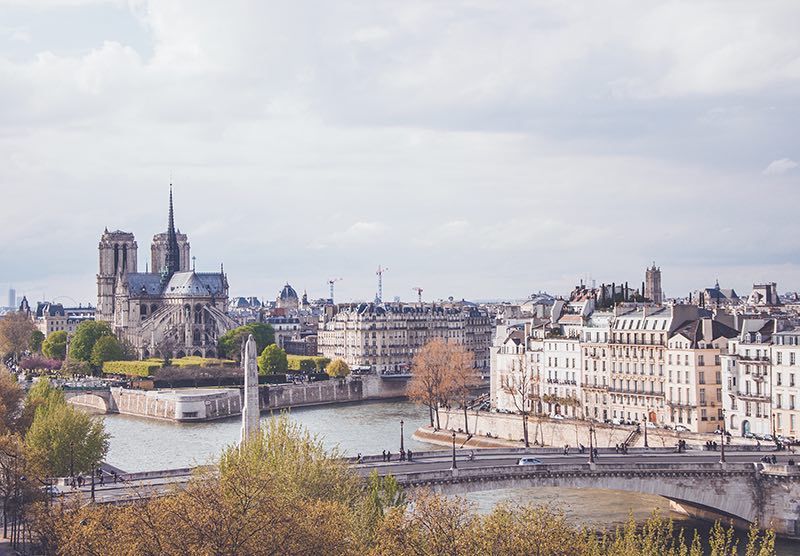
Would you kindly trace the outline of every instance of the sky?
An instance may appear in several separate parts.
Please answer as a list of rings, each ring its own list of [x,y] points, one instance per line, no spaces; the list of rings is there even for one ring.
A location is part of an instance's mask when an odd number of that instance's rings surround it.
[[[27,297],[96,302],[97,243],[105,227],[135,233],[142,272],[153,235],[166,229],[169,182],[174,184],[176,225],[189,236],[198,270],[215,271],[224,263],[233,295],[274,297],[286,281],[313,298],[327,296],[327,280],[337,277],[336,301],[375,297],[377,265],[384,266],[384,298],[415,299],[414,287],[422,287],[424,299],[523,298],[538,290],[565,295],[579,280],[639,284],[652,261],[662,268],[665,294],[675,297],[716,282],[747,293],[754,282],[777,281],[780,292],[800,290],[800,35],[800,3],[795,0],[597,1],[437,0],[372,1],[109,0],[0,0],[0,195],[4,224],[0,230],[0,289],[12,285]]]

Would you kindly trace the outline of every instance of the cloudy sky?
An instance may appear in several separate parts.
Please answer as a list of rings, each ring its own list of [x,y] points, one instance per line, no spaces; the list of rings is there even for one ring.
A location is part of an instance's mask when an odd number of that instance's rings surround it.
[[[385,297],[414,298],[413,286],[422,286],[425,298],[520,298],[540,289],[562,294],[581,279],[638,283],[651,260],[662,266],[665,292],[674,296],[715,281],[747,291],[754,281],[777,280],[781,291],[800,289],[800,1],[604,1],[343,1],[133,0],[0,0],[0,200],[4,214],[0,245],[0,289],[12,284],[33,299],[64,297],[95,302],[98,239],[105,227],[136,233],[142,271],[152,235],[165,229],[169,175],[175,185],[176,223],[189,237],[199,270],[214,270],[224,261],[234,295],[273,296],[286,280],[315,298],[326,294],[328,278],[338,277],[338,300],[374,297],[377,265],[386,266]]]

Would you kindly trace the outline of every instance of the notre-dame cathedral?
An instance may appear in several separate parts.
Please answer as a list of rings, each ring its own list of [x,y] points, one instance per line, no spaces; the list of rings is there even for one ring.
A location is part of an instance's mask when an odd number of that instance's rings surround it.
[[[99,244],[99,272],[97,276],[98,296],[96,319],[109,322],[120,339],[129,342],[140,358],[157,357],[180,357],[190,355],[217,357],[217,341],[220,336],[237,325],[228,315],[228,283],[222,267],[219,272],[199,273],[190,267],[190,247],[187,236],[175,230],[172,189],[170,184],[168,230],[154,236],[151,251],[151,270],[143,273],[137,271],[137,245],[133,233],[105,230]]]

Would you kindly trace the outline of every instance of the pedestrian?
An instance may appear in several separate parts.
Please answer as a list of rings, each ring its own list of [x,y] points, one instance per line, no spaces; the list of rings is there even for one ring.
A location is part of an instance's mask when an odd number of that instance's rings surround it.
[[[598,457],[598,450],[597,448],[593,448],[593,452],[594,459],[597,459]]]
[[[386,450],[383,450],[382,455],[382,461],[386,462],[387,461],[386,454]]]
[[[409,448],[407,451],[407,458],[409,462],[413,461],[412,458],[412,450]]]
[[[113,483],[116,484],[118,479],[117,473],[116,471],[112,471]],[[360,458],[360,453],[359,456]]]
[[[99,477],[99,482],[102,487],[104,484],[104,475],[101,473]]]
[[[386,453],[386,460],[387,462],[391,461],[391,453],[392,452],[388,451]]]
[[[362,463],[362,454],[359,452],[357,455],[357,463],[360,464]]]
[[[401,450],[399,453],[400,462],[401,461],[405,461],[405,454],[404,450]]]
[[[771,460],[772,464],[777,464],[777,458],[773,453]]]
[[[620,446],[619,448],[619,443],[618,443],[616,444],[615,445],[615,452],[618,453],[619,453]]]

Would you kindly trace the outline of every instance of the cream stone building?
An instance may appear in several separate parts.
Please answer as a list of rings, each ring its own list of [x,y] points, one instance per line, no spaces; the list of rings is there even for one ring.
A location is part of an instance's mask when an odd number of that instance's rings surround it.
[[[485,310],[469,305],[451,304],[447,306],[435,304],[371,303],[355,304],[341,304],[328,306],[320,318],[317,339],[319,353],[326,357],[344,359],[350,366],[367,367],[381,374],[409,374],[413,357],[432,339],[438,338],[463,345],[475,355],[475,368],[489,373],[489,349],[492,343],[493,322]]]
[[[151,253],[153,268],[150,272],[137,272],[137,244],[133,234],[119,230],[110,232],[106,229],[101,238],[99,246],[98,298],[96,319],[109,322],[119,337],[129,343],[141,358],[156,356],[180,357],[190,355],[213,357],[217,355],[217,338],[237,325],[228,315],[228,282],[224,271],[201,273],[189,267],[189,242],[184,234],[178,235],[175,229],[172,191],[170,187],[168,227],[167,231],[154,237]]]
[[[727,350],[728,340],[737,336],[737,331],[711,318],[706,317],[685,322],[668,338],[666,368],[667,372],[666,391],[666,423],[674,428],[681,425],[693,432],[711,432],[722,428],[723,411],[721,357]]]
[[[800,328],[793,327],[772,335],[771,361],[772,365],[771,378],[773,416],[773,430],[775,434],[786,437],[800,438],[800,391],[797,387],[800,383]]]

